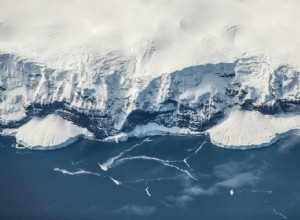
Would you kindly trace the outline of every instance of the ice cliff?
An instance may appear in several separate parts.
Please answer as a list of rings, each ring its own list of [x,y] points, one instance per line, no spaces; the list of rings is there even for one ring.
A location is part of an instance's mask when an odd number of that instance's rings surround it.
[[[102,139],[122,133],[132,132],[138,126],[154,123],[159,126],[170,128],[174,127],[188,129],[192,132],[199,132],[206,131],[225,117],[231,109],[240,109],[240,111],[252,111],[267,115],[295,113],[299,112],[299,103],[300,99],[299,88],[300,83],[299,72],[294,68],[288,65],[279,64],[266,57],[252,57],[242,58],[230,63],[222,63],[201,65],[189,67],[170,73],[165,73],[155,77],[146,77],[132,74],[136,61],[123,59],[118,53],[111,53],[103,57],[92,57],[78,69],[70,70],[51,69],[44,65],[26,60],[12,55],[4,54],[0,55],[0,97],[1,129],[16,128],[28,122],[34,117],[42,118],[50,114],[55,114],[79,126],[87,129],[96,137]],[[150,52],[148,49],[142,59],[146,59]]]

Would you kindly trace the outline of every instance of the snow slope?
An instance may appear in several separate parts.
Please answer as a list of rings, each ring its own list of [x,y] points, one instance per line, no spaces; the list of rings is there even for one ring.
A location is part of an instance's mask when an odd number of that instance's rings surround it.
[[[280,138],[291,133],[298,131],[299,134],[300,126],[300,115],[283,114],[279,115],[264,115],[258,112],[254,111],[250,111],[232,110],[226,118],[217,125],[208,130],[211,140],[215,144],[219,146],[231,148],[242,149],[247,149],[253,147],[257,147],[266,146],[276,141]]]
[[[17,130],[16,137],[17,143],[21,144],[28,148],[35,149],[41,149],[43,150],[60,148],[68,145],[76,141],[79,136],[92,137],[92,135],[85,128],[81,128],[68,121],[65,120],[56,115],[52,114],[53,115],[49,115],[42,119],[38,118],[32,118],[29,122],[22,126]]]

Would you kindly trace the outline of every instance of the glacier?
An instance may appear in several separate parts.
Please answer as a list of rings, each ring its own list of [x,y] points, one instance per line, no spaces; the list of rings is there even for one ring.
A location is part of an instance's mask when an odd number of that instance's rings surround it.
[[[224,119],[217,125],[208,130],[211,140],[215,145],[227,148],[240,149],[246,149],[267,146],[275,142],[281,138],[294,134],[295,135],[300,135],[300,115],[290,114],[263,115],[259,112],[255,111],[248,111],[232,110],[225,119]]]
[[[84,4],[79,0],[74,0],[73,4],[56,0],[50,2],[43,0],[30,0],[30,4],[13,0],[3,0],[0,13],[0,135],[15,134],[18,142],[34,149],[39,145],[48,148],[61,146],[74,140],[79,136],[92,136],[96,139],[110,141],[123,141],[130,137],[137,137],[161,134],[195,135],[208,134],[217,145],[241,149],[265,145],[298,128],[297,119],[300,109],[299,79],[300,71],[297,43],[300,38],[300,33],[295,27],[299,18],[299,4],[296,0],[264,2],[257,4],[252,1],[243,1],[235,0],[225,3],[221,0],[207,1],[165,1],[151,2],[134,0],[129,3],[99,0]],[[38,141],[32,143],[32,133],[26,134],[26,128],[42,127],[44,123],[59,129],[65,127],[75,129],[75,133],[71,132],[62,139],[54,130],[51,134],[43,128]],[[266,133],[260,132],[255,127],[265,127]],[[238,123],[244,119],[245,127]],[[57,119],[52,122],[49,118],[53,117]],[[289,118],[286,125],[284,118]]]
[[[52,114],[42,119],[33,118],[28,122],[22,126],[18,128],[16,134],[15,133],[17,143],[31,149],[38,149],[45,150],[61,148],[70,144],[76,141],[80,136],[88,138],[92,138],[93,136],[87,129],[78,127],[70,122],[63,119],[56,115]]]

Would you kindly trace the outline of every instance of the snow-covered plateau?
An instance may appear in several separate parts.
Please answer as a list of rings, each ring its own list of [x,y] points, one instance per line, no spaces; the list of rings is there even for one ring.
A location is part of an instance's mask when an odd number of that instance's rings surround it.
[[[14,134],[18,142],[27,147],[49,149],[65,146],[81,136],[95,137],[96,139],[122,141],[128,138],[162,134],[195,135],[206,133],[210,135],[212,142],[220,146],[242,149],[267,145],[300,128],[300,65],[299,48],[300,30],[296,28],[300,19],[300,4],[297,0],[278,1],[259,1],[241,0],[185,1],[144,1],[134,0],[122,2],[114,0],[110,1],[59,1],[31,0],[22,2],[15,0],[0,0],[0,135]]]

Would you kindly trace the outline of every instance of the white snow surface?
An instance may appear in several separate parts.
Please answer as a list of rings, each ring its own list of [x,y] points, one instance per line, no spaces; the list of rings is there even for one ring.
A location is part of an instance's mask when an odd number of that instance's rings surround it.
[[[219,146],[228,148],[245,149],[267,146],[281,138],[288,135],[293,134],[299,134],[300,124],[300,115],[283,114],[275,115],[264,115],[256,111],[243,111],[235,109],[229,113],[227,117],[215,126],[208,130],[211,140],[215,144]]]
[[[24,125],[19,128],[16,134],[16,139],[18,143],[23,145],[28,148],[35,149],[43,149],[41,150],[54,149],[64,147],[74,142],[81,136],[92,137],[90,133],[87,129],[79,127],[68,121],[63,119],[55,114],[51,114],[42,119],[38,118],[34,118]]]
[[[90,0],[86,1],[80,0],[28,0],[24,1],[16,0],[0,0],[0,51],[15,54],[41,62],[52,68],[73,68],[75,63],[81,64],[84,54],[106,54],[112,51],[121,51],[125,57],[136,59],[137,65],[135,69],[138,74],[158,74],[172,71],[199,64],[229,61],[246,53],[250,55],[266,55],[299,65],[299,49],[296,45],[300,44],[300,32],[298,27],[300,4],[299,0],[262,0],[258,1],[244,0],[188,0],[184,1],[178,0],[131,0],[127,1],[109,0]],[[140,58],[144,57],[146,51],[152,47],[156,49],[152,57],[145,64]]]

